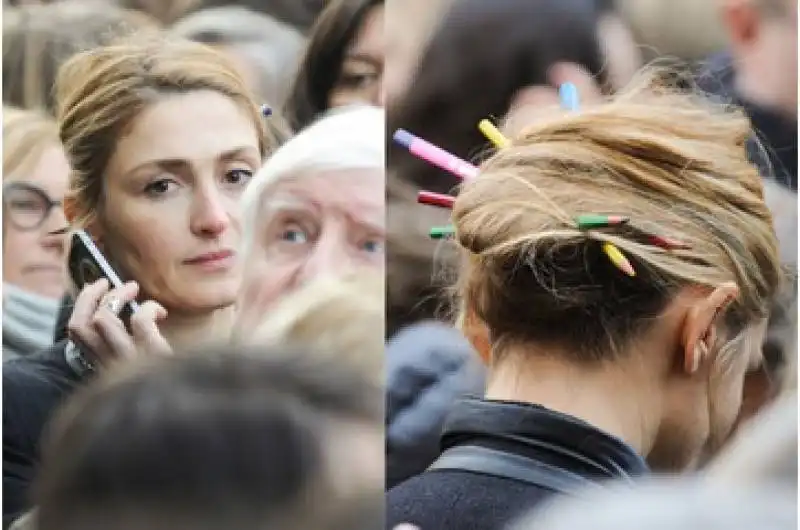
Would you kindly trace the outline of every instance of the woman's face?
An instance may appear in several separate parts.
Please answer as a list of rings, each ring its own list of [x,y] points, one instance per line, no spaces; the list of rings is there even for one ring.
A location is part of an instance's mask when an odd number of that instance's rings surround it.
[[[383,83],[385,47],[384,42],[384,6],[376,6],[370,10],[364,19],[363,23],[353,42],[346,51],[342,66],[340,75],[329,96],[329,107],[333,108],[361,103],[366,103],[380,106],[384,105]]]
[[[140,283],[141,297],[156,300],[172,313],[191,314],[206,312],[233,304],[241,276],[237,249],[239,244],[240,228],[238,205],[240,195],[261,163],[258,136],[251,117],[231,99],[213,91],[197,91],[192,93],[165,97],[147,108],[137,117],[127,133],[119,139],[105,175],[105,194],[98,236],[104,248],[126,277]]]
[[[54,231],[60,230],[67,224],[61,204],[68,187],[69,166],[61,146],[54,145],[45,150],[32,171],[25,175],[5,175],[4,186],[19,183],[18,187],[4,191],[4,205],[3,280],[30,292],[51,298],[60,298],[65,291],[66,283],[65,235],[49,235]]]
[[[325,275],[337,276],[362,267],[377,268],[382,271],[384,264],[385,218],[384,179],[383,169],[360,169],[317,172],[279,181],[267,194],[262,204],[254,234],[253,247],[247,258],[239,304],[240,313],[239,324],[243,326],[256,326],[269,306],[307,282]]]

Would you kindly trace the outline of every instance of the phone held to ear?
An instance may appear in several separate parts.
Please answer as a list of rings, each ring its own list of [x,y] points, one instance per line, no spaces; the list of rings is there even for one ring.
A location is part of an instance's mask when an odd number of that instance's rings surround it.
[[[72,280],[80,291],[86,285],[104,278],[108,281],[111,289],[121,288],[124,283],[118,274],[109,263],[87,232],[78,229],[71,238],[71,246],[68,261],[68,269]],[[125,304],[118,315],[128,329],[131,316],[139,310],[138,302],[132,301]]]

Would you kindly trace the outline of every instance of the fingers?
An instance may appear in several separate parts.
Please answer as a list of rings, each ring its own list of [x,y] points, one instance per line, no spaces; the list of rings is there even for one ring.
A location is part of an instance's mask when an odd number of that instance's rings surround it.
[[[569,82],[573,83],[577,89],[582,105],[598,103],[602,98],[602,93],[595,79],[587,69],[580,65],[570,62],[554,64],[548,71],[548,80],[552,86],[558,88],[563,84]]]
[[[80,292],[76,298],[71,316],[68,325],[68,331],[73,332],[79,327],[84,326],[90,321],[97,309],[101,299],[107,292],[109,288],[108,280],[102,279],[84,287]]]
[[[72,315],[68,324],[68,334],[70,339],[87,355],[101,364],[106,364],[108,360],[131,355],[133,351],[133,344],[117,314],[125,304],[133,300],[138,293],[138,284],[131,282],[108,292],[109,283],[104,278],[85,287],[78,295]]]
[[[157,322],[166,318],[167,312],[162,306],[153,301],[148,301],[141,305],[139,310],[131,318],[130,325],[134,343],[139,352],[165,355],[171,353],[171,348],[169,344],[158,329]]]
[[[559,108],[559,99],[557,91],[551,87],[542,85],[523,88],[516,93],[503,124],[501,128],[504,133],[512,137],[518,135],[527,127],[533,123],[555,113],[561,112]]]
[[[105,364],[114,359],[125,358],[132,357],[135,353],[134,345],[132,340],[120,319],[108,309],[101,306],[93,318],[91,325],[94,332],[100,339],[102,344],[101,349],[94,351],[95,356],[100,358],[101,362]]]
[[[569,82],[575,84],[581,106],[596,104],[602,101],[603,95],[601,90],[595,79],[587,69],[575,63],[569,62],[555,63],[548,71],[548,85],[539,85],[522,88],[515,95],[512,101],[502,129],[504,133],[514,136],[520,133],[530,124],[550,116],[564,112],[560,105],[558,89],[562,84]]]

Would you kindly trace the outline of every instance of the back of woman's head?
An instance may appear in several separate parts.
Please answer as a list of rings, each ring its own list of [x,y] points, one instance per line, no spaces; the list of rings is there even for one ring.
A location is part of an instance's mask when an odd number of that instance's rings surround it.
[[[25,110],[4,105],[3,110],[3,178],[21,175],[31,171],[38,162],[45,149],[59,144],[58,132],[56,124],[52,118],[40,112],[33,110]]]
[[[471,158],[487,143],[477,128],[478,121],[491,116],[500,118],[506,114],[516,93],[527,86],[548,84],[548,71],[555,63],[566,62],[578,64],[594,75],[602,78],[603,60],[596,28],[597,15],[592,5],[584,0],[463,0],[454,3],[433,34],[404,97],[391,106],[389,113],[389,130],[404,128],[462,157]],[[403,178],[434,191],[446,192],[456,183],[452,176],[426,165],[395,146],[390,152],[391,166]]]
[[[232,64],[224,55],[198,43],[177,39],[141,37],[123,41],[74,56],[60,71],[56,84],[57,114],[62,139],[73,172],[70,181],[69,207],[72,211],[72,223],[82,227],[90,222],[101,205],[103,176],[118,140],[145,109],[163,97],[207,90],[229,97],[249,116],[258,135],[261,154],[263,158],[274,148],[274,140],[267,135],[259,105],[253,99],[245,83]]]
[[[726,330],[735,335],[765,318],[783,279],[771,215],[763,200],[761,178],[745,156],[745,142],[751,130],[743,114],[725,107],[714,107],[661,75],[644,76],[628,90],[605,104],[545,120],[531,126],[482,166],[480,177],[464,185],[453,210],[456,238],[467,259],[458,285],[464,309],[485,323],[498,355],[505,344],[530,342],[562,344],[584,359],[609,358],[647,328],[681,289],[688,287],[713,288],[734,281],[740,293],[725,312]],[[617,214],[630,217],[630,223],[602,230],[579,230],[574,219],[583,214]],[[602,246],[606,242],[614,244],[631,261],[636,277],[625,275],[605,256]],[[664,248],[653,243],[647,233],[680,241],[689,248]]]
[[[147,31],[158,31],[158,23],[142,14],[129,10],[103,5],[100,9],[97,1],[85,0],[67,0],[44,5],[31,4],[3,10],[3,101],[24,108],[44,108],[52,112],[55,106],[52,90],[59,67],[74,54],[103,45],[120,36]]]

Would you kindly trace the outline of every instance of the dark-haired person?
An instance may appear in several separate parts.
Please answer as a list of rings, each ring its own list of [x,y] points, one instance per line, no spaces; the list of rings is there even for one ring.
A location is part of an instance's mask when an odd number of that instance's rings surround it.
[[[480,0],[459,0],[445,13],[426,48],[409,84],[412,88],[388,107],[388,131],[404,128],[465,159],[471,159],[486,147],[487,141],[477,129],[477,123],[484,118],[503,119],[522,92],[531,87],[559,85],[564,79],[554,79],[554,67],[564,65],[584,71],[608,92],[621,87],[611,85],[612,73],[627,69],[609,67],[616,59],[617,54],[606,57],[605,51],[611,49],[601,36],[601,12],[595,3],[584,0],[495,0],[490,3]],[[388,154],[390,168],[399,178],[430,190],[446,193],[458,182],[452,175],[428,165],[393,145]]]
[[[247,351],[204,350],[127,367],[107,375],[75,395],[52,423],[36,490],[37,530],[199,530],[279,528],[311,530],[345,528],[377,530],[382,506],[383,474],[382,397],[380,389],[332,357],[325,359],[310,352],[285,348]]]
[[[384,0],[332,0],[323,11],[311,31],[307,48],[284,111],[285,116],[296,132],[303,129],[330,108],[362,103],[383,106],[384,38]]]
[[[457,281],[461,318],[483,324],[489,346],[486,398],[460,401],[451,408],[442,436],[442,454],[430,469],[387,492],[387,524],[406,522],[439,530],[499,530],[555,493],[569,494],[613,480],[634,481],[650,469],[672,473],[693,469],[705,455],[715,453],[728,437],[739,413],[745,372],[760,361],[769,310],[784,281],[771,214],[764,201],[760,177],[741,148],[751,129],[744,115],[673,88],[660,76],[647,76],[610,102],[536,122],[482,165],[479,176],[462,186],[452,211],[456,245],[464,259]],[[584,214],[629,216],[629,223],[588,225],[575,219]]]

